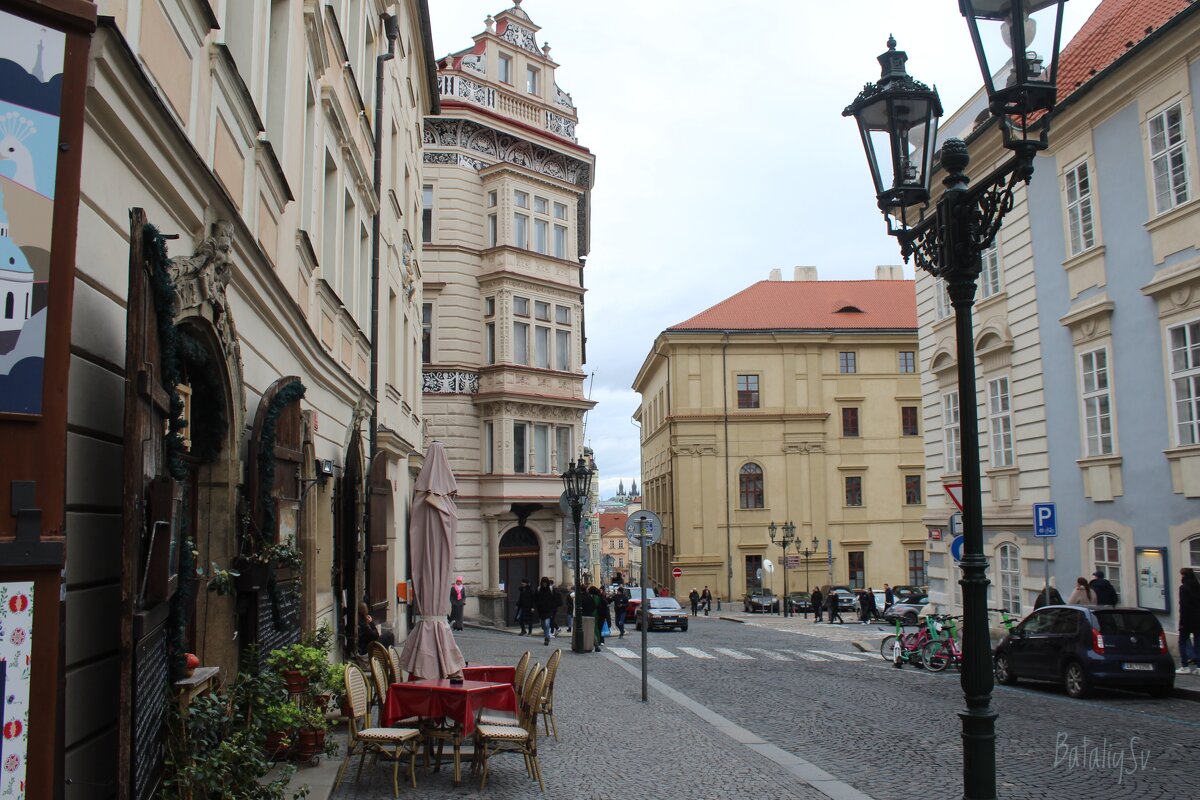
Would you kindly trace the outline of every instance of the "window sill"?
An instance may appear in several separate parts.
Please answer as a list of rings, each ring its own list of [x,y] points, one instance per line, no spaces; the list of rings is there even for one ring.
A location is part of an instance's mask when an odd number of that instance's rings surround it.
[[[1089,261],[1095,258],[1104,258],[1106,247],[1101,244],[1097,244],[1084,250],[1077,254],[1067,257],[1062,263],[1063,269],[1069,271],[1080,265]]]
[[[994,306],[1000,305],[1007,300],[1007,293],[1005,289],[1001,289],[996,293],[985,298],[978,300],[975,307],[977,312],[981,312],[989,309]]]
[[[1153,232],[1176,221],[1181,217],[1186,216],[1196,211],[1200,205],[1200,197],[1196,197],[1165,212],[1160,213],[1144,223],[1145,229],[1149,232]]]
[[[1019,468],[1015,465],[1005,465],[1007,466],[993,467],[989,467],[985,469],[984,474],[990,477],[997,477],[1007,475],[1015,475],[1019,474]]]
[[[1123,458],[1119,455],[1102,455],[1100,456],[1090,456],[1082,457],[1076,460],[1077,465],[1081,468],[1085,468],[1095,466],[1121,466]]]

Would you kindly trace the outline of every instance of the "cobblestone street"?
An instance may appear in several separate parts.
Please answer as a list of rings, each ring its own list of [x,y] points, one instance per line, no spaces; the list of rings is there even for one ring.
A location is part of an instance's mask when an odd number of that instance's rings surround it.
[[[813,626],[811,621],[729,614],[746,625],[716,617],[692,619],[688,633],[656,632],[649,637],[650,698],[640,703],[640,635],[632,630],[623,640],[611,636],[602,654],[565,655],[557,686],[559,740],[538,739],[548,798],[724,798],[741,795],[768,798],[895,798],[915,791],[952,797],[961,794],[960,685],[954,670],[936,675],[910,668],[896,670],[867,648],[884,634],[875,626]],[[1153,700],[1141,695],[1102,691],[1090,700],[1071,700],[1058,688],[1024,684],[996,689],[998,785],[1002,797],[1172,798],[1190,796],[1200,745],[1200,704],[1179,699]],[[471,663],[513,663],[526,648],[541,662],[551,651],[537,639],[470,628],[457,638]],[[500,756],[493,763],[486,794],[502,798],[535,796],[537,789],[516,757]],[[383,798],[391,795],[390,765],[369,766],[356,784],[357,758],[335,798]],[[477,780],[454,788],[446,766],[437,774],[419,774],[417,791],[402,785],[402,795],[453,797],[477,792]],[[552,641],[552,646],[568,647],[566,638]]]

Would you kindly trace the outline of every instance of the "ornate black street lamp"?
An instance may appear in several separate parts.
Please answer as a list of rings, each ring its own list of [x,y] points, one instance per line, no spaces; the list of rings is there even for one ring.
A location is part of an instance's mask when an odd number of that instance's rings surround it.
[[[777,527],[772,520],[768,527],[769,536],[772,543],[781,547],[783,554],[784,594],[782,601],[782,613],[785,617],[789,616],[788,601],[789,592],[788,587],[788,575],[787,552],[795,540],[795,525],[789,521]]]
[[[577,653],[584,652],[582,626],[582,603],[583,595],[581,579],[581,554],[580,529],[583,508],[589,496],[593,470],[581,455],[576,463],[570,465],[562,477],[568,503],[571,510],[574,527],[574,564],[575,596],[572,644],[572,651]]]
[[[936,91],[909,77],[905,69],[906,56],[889,37],[888,51],[878,58],[883,71],[878,83],[868,84],[842,115],[856,117],[889,234],[898,238],[903,257],[945,282],[954,308],[961,433],[964,544],[961,562],[964,612],[962,685],[967,705],[962,718],[964,793],[966,800],[995,799],[995,713],[990,706],[993,678],[987,616],[987,561],[984,555],[972,311],[982,252],[991,246],[1005,215],[1013,209],[1015,187],[1032,177],[1035,157],[1048,143],[1047,114],[1054,106],[1064,0],[960,0],[960,10],[967,19],[987,89],[991,111],[999,118],[1004,146],[1016,155],[971,188],[964,173],[970,158],[964,141],[953,137],[940,146],[944,191],[929,214],[931,168],[941,107]]]
[[[812,540],[811,547],[806,546],[798,552],[804,557],[805,561],[806,578],[805,585],[805,591],[810,591],[811,584],[809,580],[809,569],[811,556],[816,554],[819,550],[819,543],[818,539],[815,535]],[[815,616],[819,610],[814,607],[813,610]]]

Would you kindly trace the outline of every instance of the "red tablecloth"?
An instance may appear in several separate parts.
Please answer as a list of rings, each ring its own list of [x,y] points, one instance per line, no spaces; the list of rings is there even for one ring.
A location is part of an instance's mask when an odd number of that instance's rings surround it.
[[[453,719],[461,729],[463,737],[473,733],[476,719],[481,709],[485,708],[517,713],[517,698],[511,683],[496,683],[466,680],[461,684],[451,684],[448,679],[433,679],[391,684],[384,709],[382,725],[389,726],[399,719],[415,716],[438,719],[445,718]]]
[[[509,665],[478,665],[463,667],[463,679],[487,682],[513,684],[517,672],[515,666]]]

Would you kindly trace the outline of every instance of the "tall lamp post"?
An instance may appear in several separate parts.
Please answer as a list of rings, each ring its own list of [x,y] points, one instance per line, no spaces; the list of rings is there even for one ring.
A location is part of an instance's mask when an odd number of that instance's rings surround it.
[[[772,543],[781,547],[783,554],[784,595],[782,601],[782,612],[785,617],[789,616],[788,601],[789,594],[788,585],[788,575],[787,552],[795,540],[795,525],[789,521],[777,527],[772,520],[768,527],[769,536]]]
[[[582,626],[583,617],[582,612],[581,553],[580,530],[583,507],[589,495],[593,471],[581,455],[576,463],[571,464],[562,476],[567,500],[571,510],[574,527],[574,575],[576,598],[572,631],[572,651],[578,653],[584,652]]]
[[[955,311],[963,493],[964,545],[961,563],[964,607],[962,685],[966,702],[962,718],[964,799],[995,800],[995,713],[990,707],[993,679],[987,617],[987,561],[984,555],[972,311],[982,251],[990,247],[1005,216],[1013,208],[1016,185],[1032,178],[1035,156],[1048,145],[1048,114],[1054,106],[1064,0],[960,0],[960,11],[966,17],[987,90],[990,110],[998,119],[1004,146],[1016,155],[970,188],[964,171],[970,160],[965,141],[950,137],[941,146],[944,191],[929,214],[930,186],[941,105],[936,91],[910,77],[905,70],[906,55],[890,37],[887,51],[878,58],[883,71],[879,83],[869,83],[842,114],[856,119],[889,235],[897,237],[903,257],[945,282]],[[999,89],[994,75],[1004,78]]]
[[[809,580],[809,569],[811,556],[819,553],[819,542],[818,537],[814,536],[811,543],[811,548],[806,545],[803,549],[799,551],[805,560],[806,580],[805,587],[805,591],[809,591],[811,584]],[[814,615],[817,613],[817,609],[813,608]]]

